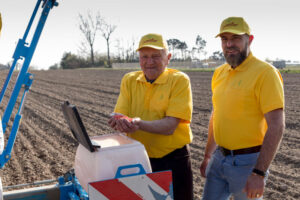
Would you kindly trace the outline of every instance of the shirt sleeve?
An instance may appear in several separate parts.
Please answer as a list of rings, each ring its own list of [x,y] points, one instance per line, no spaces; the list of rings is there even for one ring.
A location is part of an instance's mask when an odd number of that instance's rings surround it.
[[[176,117],[181,119],[185,122],[189,123],[191,122],[192,114],[192,106],[193,108],[192,100],[192,96],[190,80],[187,75],[183,74],[181,74],[181,75],[175,82],[172,88],[172,91],[170,97],[168,108],[166,112],[166,116]]]
[[[261,109],[264,114],[276,109],[283,108],[284,108],[284,98],[283,81],[280,73],[277,69],[269,68],[264,74],[263,79],[261,83],[259,94],[259,98],[260,104]]]
[[[121,83],[120,89],[120,93],[116,104],[115,107],[114,111],[115,113],[119,113],[127,116],[129,113],[129,104],[130,98],[128,88],[128,83],[129,81],[127,76],[125,75],[122,80]]]
[[[215,87],[215,80],[219,71],[219,68],[217,68],[214,72],[212,77],[211,80],[211,91],[213,94],[213,91]]]

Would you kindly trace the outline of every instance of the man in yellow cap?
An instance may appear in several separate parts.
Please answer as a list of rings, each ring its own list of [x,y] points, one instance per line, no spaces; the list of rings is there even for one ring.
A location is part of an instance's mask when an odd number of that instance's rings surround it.
[[[168,47],[166,42],[162,36],[158,34],[147,34],[141,38],[138,49],[141,71],[131,72],[125,75],[122,80],[119,97],[114,112],[118,113],[118,117],[112,117],[109,121],[110,126],[116,130],[127,133],[131,137],[141,142],[145,147],[150,158],[150,161],[153,171],[172,170],[173,178],[173,191],[175,200],[189,200],[193,199],[193,182],[189,148],[188,144],[192,141],[192,134],[190,124],[192,117],[192,97],[190,80],[188,76],[182,72],[174,69],[167,68],[172,55],[168,52]]]
[[[250,47],[254,37],[250,33],[250,28],[243,18],[239,17],[229,17],[222,22],[220,29],[220,33],[216,36],[221,38],[223,52],[226,59],[226,63],[216,69],[212,78],[212,97],[213,109],[209,123],[208,134],[208,140],[206,146],[204,158],[201,164],[200,169],[201,175],[206,178],[204,190],[203,199],[208,200],[223,200],[227,199],[231,196],[238,200],[251,199],[262,199],[265,184],[270,164],[274,157],[282,137],[284,126],[284,101],[283,82],[279,71],[269,64],[260,60],[253,56]]]

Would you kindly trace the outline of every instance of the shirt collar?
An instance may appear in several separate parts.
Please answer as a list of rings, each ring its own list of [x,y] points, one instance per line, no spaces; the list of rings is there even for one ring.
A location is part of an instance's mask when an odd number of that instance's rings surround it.
[[[160,75],[153,83],[154,84],[163,84],[167,82],[168,76],[168,68],[165,68],[164,72],[161,74]],[[145,77],[144,73],[141,73],[137,78],[136,80],[139,81],[143,82],[147,82],[147,81]]]
[[[227,67],[228,71],[234,71],[232,70],[237,71],[243,71],[247,70],[249,66],[248,64],[251,59],[252,61],[253,56],[254,57],[252,53],[253,52],[250,52],[247,58],[239,65],[234,69],[232,69],[232,67],[228,64],[227,64],[228,66]]]

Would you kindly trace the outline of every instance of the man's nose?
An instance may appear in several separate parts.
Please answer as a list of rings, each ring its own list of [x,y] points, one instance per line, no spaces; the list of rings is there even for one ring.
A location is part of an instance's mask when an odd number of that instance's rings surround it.
[[[150,63],[154,63],[154,59],[151,57],[150,56],[147,60],[147,63],[152,64]]]
[[[232,40],[227,40],[226,42],[226,46],[229,47],[231,47],[233,44]]]

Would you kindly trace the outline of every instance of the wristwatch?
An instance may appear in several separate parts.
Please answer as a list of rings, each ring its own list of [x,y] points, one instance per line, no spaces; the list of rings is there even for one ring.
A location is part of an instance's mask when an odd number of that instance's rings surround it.
[[[266,175],[266,173],[265,172],[255,168],[252,170],[253,173],[262,177],[265,177]]]

